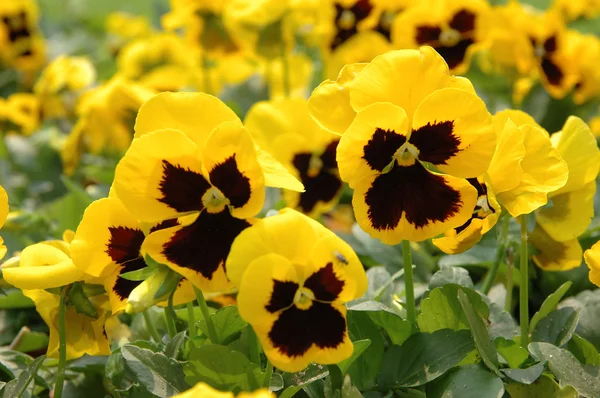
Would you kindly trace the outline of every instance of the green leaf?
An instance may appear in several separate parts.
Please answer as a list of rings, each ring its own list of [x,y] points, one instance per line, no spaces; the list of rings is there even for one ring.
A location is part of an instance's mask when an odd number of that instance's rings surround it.
[[[508,364],[510,368],[518,368],[526,361],[529,356],[528,351],[522,347],[516,342],[513,340],[506,339],[502,337],[497,337],[494,341],[497,352],[505,359]]]
[[[241,391],[250,391],[258,387],[258,380],[262,380],[262,374],[259,365],[250,362],[248,358],[239,352],[231,350],[227,347],[219,345],[211,344],[192,349],[188,357],[188,362],[184,368],[186,376],[186,380],[191,386],[199,382],[204,382],[219,390],[237,393]]]
[[[394,291],[394,287],[393,285],[394,279],[384,266],[376,266],[368,269],[366,273],[368,280],[368,289],[364,296],[367,298],[380,301],[387,305],[391,305],[392,299],[392,295]]]
[[[457,367],[451,370],[431,384],[427,389],[427,398],[450,398],[454,397],[467,398],[496,398],[501,397],[504,392],[504,387],[501,379],[483,367],[477,364]]]
[[[578,335],[574,333],[568,343],[567,348],[581,363],[589,365],[600,365],[600,355],[597,349],[589,342]]]
[[[156,270],[155,268],[146,266],[148,267],[145,267],[137,270],[119,274],[119,278],[120,277],[127,280],[134,281],[142,281],[146,279],[153,274]]]
[[[557,305],[572,285],[572,281],[567,281],[559,287],[556,291],[552,293],[545,299],[540,308],[532,317],[530,323],[530,333],[532,333],[535,327],[540,320],[545,317],[551,312],[555,310]]]
[[[346,306],[349,311],[376,312],[381,311],[385,311],[395,315],[398,315],[392,309],[385,305],[377,301],[365,299],[357,299],[347,303]]]
[[[363,339],[365,340],[354,341],[353,344],[354,349],[352,355],[348,358],[338,363],[337,365],[340,369],[343,375],[346,374],[351,364],[370,346],[371,342],[369,339]]]
[[[600,317],[597,315],[600,314],[600,289],[596,289],[591,291],[584,291],[578,294],[577,296],[568,298],[561,303],[561,307],[569,306],[579,310],[579,323],[575,332],[582,337],[594,345],[598,349],[600,349]]]
[[[169,358],[162,353],[155,353],[150,350],[133,345],[128,344],[121,347],[121,352],[127,366],[137,381],[151,393],[162,398],[166,398],[186,390],[190,387],[186,382],[182,367],[176,360]]]
[[[552,312],[540,320],[532,334],[532,341],[537,342],[545,342],[553,344],[557,346],[562,346],[569,341],[577,326],[578,320],[578,312],[572,308],[566,307]]]
[[[216,311],[211,317],[215,326],[219,340],[224,345],[228,344],[238,336],[247,323],[240,317],[237,306],[227,306]],[[201,317],[197,327],[206,335],[208,335],[208,328],[205,320]]]
[[[46,357],[43,355],[34,360],[31,364],[27,370],[22,371],[16,379],[14,379],[7,383],[2,391],[3,393],[3,397],[9,398],[10,397],[21,397],[24,392],[28,387],[34,379],[37,373]]]
[[[410,321],[403,319],[399,316],[390,312],[384,311],[377,311],[375,312],[368,312],[369,316],[376,324],[384,329],[390,338],[392,344],[399,345],[403,344],[409,337],[417,331],[416,329]]]
[[[549,377],[543,374],[537,381],[529,385],[518,383],[510,383],[505,386],[506,391],[509,393],[511,398],[577,398],[578,396],[577,392],[573,387],[569,386],[562,388],[553,380]]]
[[[82,314],[89,317],[94,319],[98,319],[98,313],[95,307],[86,295],[83,290],[82,284],[78,282],[73,283],[68,291],[68,296],[70,300],[70,304],[74,306],[77,313]]]
[[[279,397],[280,398],[289,398],[293,397],[296,393],[300,391],[303,388],[300,386],[290,386],[283,391]]]
[[[20,289],[13,288],[9,289],[4,290],[5,295],[0,295],[0,309],[15,309],[30,308],[34,307],[33,301],[24,295]]]
[[[467,287],[472,289],[474,286],[470,276],[467,270],[463,268],[456,266],[446,266],[448,265],[440,267],[442,268],[434,274],[429,282],[429,289],[432,290],[438,287],[448,284],[455,284]]]
[[[312,383],[318,380],[323,379],[328,376],[328,372],[327,368],[323,365],[315,364],[310,364],[307,368],[299,372],[292,373],[288,372],[283,373],[284,382],[286,386],[296,386],[301,387]]]
[[[49,336],[45,333],[33,331],[28,331],[30,332],[24,334],[22,338],[14,348],[14,350],[22,352],[31,352],[40,350],[45,349],[48,345],[49,340]]]
[[[374,386],[381,364],[384,353],[384,341],[380,330],[372,320],[367,312],[351,311],[348,314],[348,324],[351,341],[355,341],[367,339],[371,341],[370,345],[360,357],[358,357],[350,367],[348,373],[351,377],[355,385],[361,390],[367,390]]]
[[[470,332],[466,330],[455,331],[447,329],[443,329],[432,333],[420,333],[413,335],[401,346],[392,346],[386,353],[383,360],[382,369],[378,379],[380,388],[385,389],[420,386],[442,376],[446,371],[460,363],[475,347]]]
[[[187,337],[186,333],[187,332],[183,331],[176,334],[169,342],[166,346],[164,350],[166,356],[170,358],[177,359],[178,354],[180,349],[184,344]]]
[[[433,289],[428,297],[421,302],[421,312],[417,319],[418,326],[422,332],[432,332],[443,329],[450,329],[454,330],[469,329],[469,325],[467,317],[463,311],[457,295],[459,289],[464,289],[466,295],[467,295],[475,310],[481,317],[488,318],[489,314],[489,310],[486,304],[478,293],[470,289],[454,284],[449,284]]]
[[[530,384],[537,380],[542,374],[545,368],[545,362],[539,362],[527,368],[523,369],[502,369],[501,372],[511,379],[517,382],[524,384]]]
[[[539,342],[534,342],[529,345],[529,351],[540,360],[546,360],[550,369],[559,381],[561,386],[571,385],[576,389],[578,393],[586,397],[591,398],[600,397],[600,377],[598,374],[598,367],[593,367],[595,374],[588,373],[586,368],[583,367],[573,354],[566,350],[557,347],[549,343]]]
[[[496,374],[499,375],[498,367],[499,365],[496,349],[481,318],[476,312],[470,300],[462,289],[457,292],[462,309],[467,317],[475,344],[476,347],[485,365]]]

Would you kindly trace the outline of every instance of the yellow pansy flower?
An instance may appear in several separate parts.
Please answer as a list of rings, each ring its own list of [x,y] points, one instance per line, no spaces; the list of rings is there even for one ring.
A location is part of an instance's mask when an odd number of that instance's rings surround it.
[[[482,16],[490,10],[487,2],[482,0],[429,0],[421,1],[401,14],[394,22],[392,30],[392,38],[396,48],[417,48],[424,45],[432,46],[446,61],[452,73],[464,73],[468,68],[472,54],[483,45],[483,38],[481,26]]]
[[[120,275],[124,273],[135,271],[147,267],[140,251],[146,235],[158,230],[179,225],[177,220],[168,220],[152,225],[143,225],[125,208],[119,199],[114,196],[95,201],[87,208],[71,243],[71,253],[74,263],[81,271],[102,279],[105,289],[108,293],[113,315],[126,309],[128,299],[133,291],[141,282],[124,279]],[[189,282],[182,279],[174,296],[174,303],[179,304],[191,301],[195,298],[195,294]]]
[[[0,186],[0,229],[1,229],[8,215],[9,209],[8,196],[6,192],[2,186]],[[4,242],[0,235],[0,260],[5,256],[7,249],[3,244]]]
[[[111,151],[123,152],[128,148],[133,136],[133,128],[137,111],[144,102],[154,95],[153,91],[140,85],[128,81],[119,76],[115,76],[108,82],[88,92],[83,95],[77,108],[79,119],[73,128],[61,151],[65,174],[70,175],[74,173],[79,162],[79,158],[86,149],[95,154],[105,151]]]
[[[9,66],[27,72],[33,72],[41,68],[45,60],[45,46],[39,29],[37,25],[39,16],[39,11],[36,2],[32,0],[11,0],[9,1],[3,1],[0,7],[0,49],[0,61]]]
[[[6,99],[0,98],[0,134],[18,134],[29,135],[36,131],[40,124],[40,103],[38,99],[35,95],[27,93],[14,93]]]
[[[349,337],[345,318],[346,310],[344,303],[362,296],[367,290],[367,278],[361,263],[351,247],[333,233],[315,221],[291,209],[285,209],[278,214],[264,219],[242,232],[234,242],[226,266],[229,277],[239,289],[238,300],[240,315],[253,327],[261,342],[265,354],[275,367],[290,372],[302,370],[311,362],[326,364],[337,363],[351,356],[353,347]]]
[[[589,268],[589,278],[591,282],[600,287],[600,241],[594,244],[591,248],[585,251],[584,256],[585,261]]]
[[[96,80],[96,71],[90,60],[86,57],[68,56],[61,55],[48,64],[39,77],[34,86],[34,92],[40,101],[42,114],[45,119],[70,116],[74,109],[69,109],[75,107],[73,96],[79,94],[81,90],[89,87]]]
[[[572,21],[582,17],[592,19],[597,18],[600,14],[600,3],[596,0],[554,0],[551,5],[551,9],[559,13],[568,21]]]
[[[561,158],[560,154],[552,145],[548,133],[539,126],[530,116],[523,112],[514,110],[505,110],[495,114],[493,118],[498,144],[487,173],[490,185],[498,201],[513,217],[528,214],[547,203],[549,193],[555,191],[566,184],[569,174],[566,162]]]
[[[261,210],[264,200],[264,186],[269,185],[302,190],[302,185],[281,166],[263,151],[256,148],[250,136],[235,113],[215,97],[200,93],[164,93],[154,97],[141,108],[136,121],[136,138],[116,169],[114,185],[116,193],[130,212],[140,221],[154,223],[186,216],[183,224],[151,232],[142,243],[142,253],[150,255],[155,261],[168,266],[189,280],[197,287],[207,291],[223,291],[230,287],[223,265],[233,241],[240,232],[251,225],[251,218]]]
[[[105,22],[105,29],[109,37],[109,45],[113,54],[118,54],[124,45],[133,40],[148,37],[154,33],[154,30],[151,26],[150,22],[147,17],[143,16],[129,14],[124,12],[116,11],[118,12],[113,12],[108,15]]]
[[[92,355],[109,355],[111,351],[107,336],[105,332],[105,322],[110,313],[110,307],[108,303],[108,297],[104,294],[88,297],[97,312],[97,319],[85,315],[77,312],[74,306],[68,305],[65,316],[66,328],[66,356],[67,360],[79,358],[85,354]],[[59,358],[59,321],[58,316],[60,300],[60,296],[43,290],[23,290],[23,294],[31,299],[34,303],[37,311],[50,329],[47,356],[51,358]]]
[[[281,100],[260,102],[254,105],[249,111],[244,122],[256,142],[268,151],[302,182],[305,188],[304,192],[285,190],[284,196],[287,206],[294,208],[314,217],[332,209],[341,193],[342,185],[337,169],[336,156],[336,150],[339,138],[331,134],[316,124],[309,114],[306,100],[298,99]]]
[[[569,31],[568,34],[569,45],[573,53],[577,54],[577,82],[574,89],[573,100],[576,104],[581,104],[589,100],[600,96],[600,69],[596,67],[600,62],[600,39],[594,35],[583,35],[575,31]]]
[[[577,238],[586,231],[594,215],[594,197],[596,190],[596,181],[600,168],[600,151],[597,146],[595,138],[586,124],[579,118],[571,116],[566,122],[561,131],[551,136],[552,145],[556,148],[568,166],[569,170],[568,182],[562,187],[547,195],[553,206],[540,208],[535,214],[539,228],[544,231],[544,240],[532,241],[540,253],[533,256],[534,262],[544,270],[566,270],[580,266],[582,250]],[[564,249],[574,248],[570,251]]]
[[[494,150],[495,138],[490,115],[467,79],[451,76],[443,58],[430,47],[424,47],[419,50],[406,50],[392,51],[379,56],[357,73],[351,82],[346,95],[340,95],[320,86],[315,91],[323,108],[318,112],[314,112],[315,102],[310,109],[312,115],[324,126],[344,126],[353,112],[356,116],[341,137],[337,150],[337,159],[341,178],[354,189],[353,205],[358,222],[365,231],[387,244],[395,244],[405,239],[417,241],[427,239],[463,224],[469,219],[477,201],[477,190],[465,179],[478,177],[486,170]],[[426,168],[425,163],[433,165],[437,171]],[[341,115],[339,120],[330,120]]]
[[[173,398],[197,398],[195,397],[209,398],[275,398],[274,394],[265,389],[258,390],[250,393],[248,392],[243,392],[237,395],[231,392],[222,392],[214,389],[207,384],[202,382],[201,382],[184,392],[173,396]]]

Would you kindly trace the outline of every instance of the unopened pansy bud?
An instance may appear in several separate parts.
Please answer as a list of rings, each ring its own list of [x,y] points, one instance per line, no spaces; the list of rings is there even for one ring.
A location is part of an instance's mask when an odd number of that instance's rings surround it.
[[[174,272],[165,267],[159,269],[149,277],[132,290],[127,301],[125,311],[130,314],[141,312],[162,301],[166,300],[177,285],[179,281],[179,277],[173,278]],[[171,285],[171,289],[168,289],[169,285]]]

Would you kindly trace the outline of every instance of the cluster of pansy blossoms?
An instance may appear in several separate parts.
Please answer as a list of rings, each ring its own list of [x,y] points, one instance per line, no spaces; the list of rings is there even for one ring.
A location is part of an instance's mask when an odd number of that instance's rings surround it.
[[[100,378],[108,395],[242,398],[310,395],[311,387],[339,397],[395,392],[439,393],[461,365],[485,368],[507,386],[515,381],[497,369],[514,368],[505,348],[526,356],[516,370],[539,366],[557,387],[564,385],[554,364],[533,352],[529,343],[544,342],[567,348],[565,336],[542,336],[539,312],[563,311],[554,284],[577,274],[578,292],[600,288],[600,255],[597,182],[600,171],[600,38],[574,29],[576,22],[596,19],[600,10],[594,2],[556,0],[545,12],[514,0],[499,6],[483,0],[284,0],[170,0],[170,10],[153,19],[116,12],[106,18],[102,60],[76,52],[58,55],[44,45],[37,6],[30,0],[8,0],[11,6],[0,5],[0,38],[2,67],[17,75],[19,88],[0,100],[0,227],[7,238],[0,237],[0,288],[12,289],[40,315],[38,328],[48,333],[40,369],[50,375],[45,387],[33,375],[24,387],[61,398],[80,381],[77,372],[99,356],[104,374]],[[419,362],[421,355],[406,348],[443,330],[468,333],[473,346],[434,387],[392,377],[384,368]],[[584,329],[564,323],[576,360],[586,366],[597,365]],[[454,289],[447,306],[462,311],[455,323],[431,321],[432,302]],[[509,320],[510,335],[492,335],[493,361],[485,351],[473,315],[489,333],[501,317]],[[51,177],[29,164],[32,153],[60,170]],[[15,236],[39,229],[19,242]],[[23,343],[15,337],[11,349]]]

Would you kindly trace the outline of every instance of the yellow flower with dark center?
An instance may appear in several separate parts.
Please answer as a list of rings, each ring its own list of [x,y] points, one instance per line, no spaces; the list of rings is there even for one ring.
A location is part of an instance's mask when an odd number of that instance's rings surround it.
[[[81,116],[67,139],[61,152],[65,174],[69,175],[74,173],[79,162],[80,155],[87,150],[95,154],[99,154],[103,151],[111,151],[124,152],[131,142],[133,135],[133,128],[137,112],[142,104],[155,94],[154,92],[138,84],[127,81],[120,76],[116,76],[105,84],[87,92],[83,95],[77,108],[77,113]]]
[[[43,117],[46,119],[70,116],[73,111],[75,98],[84,89],[89,87],[96,80],[96,72],[94,67],[88,58],[80,57],[59,56],[50,63],[42,72],[34,86],[34,93],[39,99],[41,103]]]
[[[576,104],[581,104],[591,99],[600,97],[600,69],[596,67],[600,62],[600,39],[594,35],[583,35],[575,31],[569,31],[567,36],[570,52],[577,55],[577,74],[578,76],[573,95],[573,99]]]
[[[430,0],[421,2],[402,13],[395,21],[393,27],[392,39],[397,48],[417,48],[424,45],[432,46],[446,61],[452,73],[463,73],[468,69],[471,56],[482,44],[481,22],[480,16],[490,11],[487,2],[474,0]]]
[[[29,135],[36,131],[40,124],[40,103],[38,99],[35,95],[27,93],[14,93],[5,100],[0,97],[0,134],[18,134]]]
[[[338,363],[352,355],[353,346],[349,338],[345,317],[346,311],[344,303],[362,296],[367,288],[366,275],[358,258],[349,245],[317,222],[291,209],[287,209],[274,216],[266,218],[242,232],[234,242],[226,267],[230,279],[239,288],[238,303],[240,314],[252,326],[259,338],[267,358],[278,368],[290,372],[302,370],[311,362],[326,364]]]
[[[584,254],[584,259],[590,270],[589,273],[589,278],[591,282],[600,287],[600,241],[593,245],[590,249],[586,250]]]
[[[260,102],[254,105],[249,111],[244,122],[254,139],[266,149],[303,183],[306,191],[302,192],[286,190],[284,196],[287,206],[298,209],[304,213],[314,217],[332,209],[341,193],[342,185],[337,169],[336,156],[336,150],[339,139],[317,125],[309,114],[306,100],[297,99]]]
[[[0,7],[0,47],[2,50],[0,53],[0,59],[7,65],[27,72],[31,72],[41,68],[45,60],[43,39],[38,28],[37,24],[39,16],[39,11],[36,4],[33,0],[12,0],[10,1],[3,1]]]
[[[476,205],[471,218],[464,224],[454,229],[449,230],[444,233],[444,237],[433,239],[432,243],[445,253],[450,254],[461,253],[471,248],[480,241],[484,234],[491,230],[498,220],[501,213],[501,209],[492,191],[487,186],[483,177],[467,179],[477,190],[478,196]]]
[[[149,233],[142,245],[142,254],[151,256],[154,260],[171,268],[205,291],[223,291],[230,287],[223,265],[233,241],[240,232],[251,225],[251,218],[262,209],[265,185],[302,190],[302,185],[281,166],[263,151],[257,148],[237,116],[217,98],[201,93],[165,93],[154,97],[141,108],[136,123],[136,138],[116,169],[114,186],[117,194],[129,211],[141,222],[156,223],[185,216],[181,224]]]
[[[0,186],[0,229],[1,229],[8,215],[9,209],[8,196],[6,192],[2,186]],[[7,249],[3,244],[4,242],[0,235],[0,260],[5,256]]]
[[[566,270],[580,266],[582,250],[577,238],[586,231],[594,215],[594,197],[596,190],[596,181],[600,168],[600,151],[597,146],[595,138],[586,124],[580,119],[572,116],[567,121],[560,132],[556,133],[551,136],[552,145],[557,149],[569,168],[568,180],[564,186],[548,194],[551,206],[540,208],[535,214],[538,227],[542,232],[539,239],[534,239],[533,243],[541,253],[534,255],[533,261],[544,270]],[[570,252],[564,248],[573,248]]]
[[[86,210],[71,244],[71,250],[73,262],[78,268],[86,273],[102,279],[105,289],[108,293],[113,315],[126,309],[127,300],[131,293],[141,282],[124,279],[119,275],[145,268],[146,264],[140,251],[146,235],[158,230],[179,225],[178,220],[167,220],[154,225],[142,225],[123,205],[119,199],[113,196],[93,202]],[[174,296],[174,303],[179,304],[191,301],[195,298],[195,294],[189,282],[182,279]]]
[[[236,396],[233,392],[222,392],[214,389],[205,383],[202,382],[197,384],[190,389],[182,393],[173,396],[173,398],[197,398],[195,397],[209,398],[275,398],[274,394],[265,389],[258,390],[250,393],[246,392],[241,393]]]
[[[190,55],[183,40],[174,34],[163,33],[133,41],[126,45],[119,54],[117,60],[119,70],[123,77],[156,91],[177,91],[187,88],[198,88],[201,83],[201,71],[196,59]]]
[[[548,133],[539,126],[533,118],[523,112],[514,110],[507,110],[496,113],[493,118],[498,144],[487,173],[491,188],[500,204],[514,217],[529,213],[548,203],[548,194],[563,187],[567,181],[569,172],[566,162],[562,159],[560,154],[552,145]]]
[[[323,107],[317,112],[312,112],[316,104],[309,108],[312,114],[323,126],[343,126],[354,111],[355,117],[341,138],[337,150],[337,159],[341,178],[354,188],[353,204],[358,222],[366,232],[388,244],[395,244],[404,239],[418,241],[427,239],[463,224],[469,219],[477,201],[477,190],[465,179],[478,177],[486,170],[494,150],[495,138],[490,115],[467,79],[451,76],[442,57],[429,47],[419,49],[392,51],[377,57],[366,67],[359,71],[348,85],[347,95],[340,95],[320,86],[314,91]]]
[[[74,306],[69,305],[66,310],[66,356],[67,360],[79,358],[85,354],[92,355],[109,355],[111,351],[105,330],[105,322],[110,313],[110,306],[106,294],[100,294],[89,298],[97,313],[97,319],[78,313]],[[23,294],[28,297],[35,303],[36,309],[50,329],[47,356],[51,358],[59,358],[59,323],[58,316],[60,299],[59,295],[50,293],[44,290],[23,290]]]

